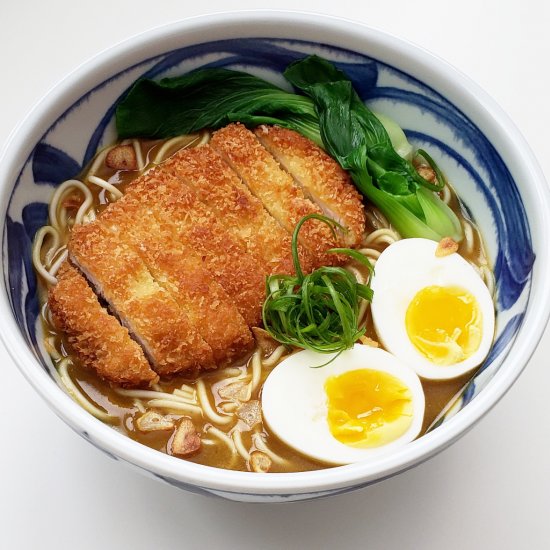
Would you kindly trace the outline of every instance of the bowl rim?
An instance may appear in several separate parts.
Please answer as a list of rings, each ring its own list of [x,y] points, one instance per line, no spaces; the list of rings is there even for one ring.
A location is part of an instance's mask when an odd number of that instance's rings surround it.
[[[447,98],[459,93],[465,103],[451,101],[471,117],[501,131],[503,137],[495,147],[504,158],[517,159],[517,168],[529,182],[530,201],[537,206],[530,218],[530,225],[537,228],[537,234],[544,235],[550,233],[550,193],[541,169],[525,140],[508,116],[491,97],[469,78],[435,55],[407,41],[361,23],[342,18],[298,11],[262,10],[247,10],[198,16],[159,26],[129,38],[104,50],[79,66],[57,84],[42,98],[9,136],[0,158],[1,219],[4,231],[13,175],[19,174],[38,138],[38,130],[46,130],[60,115],[60,106],[65,110],[68,98],[92,90],[87,81],[99,82],[97,76],[109,68],[109,74],[114,74],[147,57],[136,57],[139,52],[151,51],[148,58],[169,50],[171,42],[180,46],[201,42],[231,38],[262,37],[312,40],[323,44],[342,47],[378,58],[376,52],[395,52],[405,62],[413,59],[417,69],[430,77],[430,85]],[[243,495],[291,495],[326,492],[369,484],[410,468],[426,460],[451,444],[470,429],[500,400],[521,373],[538,344],[550,315],[550,286],[543,285],[543,277],[550,267],[550,253],[541,245],[533,268],[531,289],[524,319],[506,359],[506,371],[501,370],[465,408],[439,428],[384,459],[310,472],[261,474],[231,471],[192,463],[166,455],[136,442],[112,429],[86,412],[41,368],[25,343],[13,316],[4,277],[0,294],[0,310],[2,317],[0,336],[11,358],[29,382],[61,419],[99,448],[141,469],[189,486]],[[404,65],[392,61],[392,65],[407,71]]]

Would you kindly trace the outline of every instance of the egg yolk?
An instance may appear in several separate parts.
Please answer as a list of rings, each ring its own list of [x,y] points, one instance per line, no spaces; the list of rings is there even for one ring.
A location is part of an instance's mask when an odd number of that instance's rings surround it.
[[[411,391],[401,380],[387,373],[369,369],[359,369],[328,378],[325,384],[328,411],[327,420],[331,434],[340,442],[352,447],[365,448],[381,446],[398,438],[406,432],[412,423],[413,408]]]
[[[464,289],[459,287],[428,286],[419,291],[414,297],[407,310],[405,322],[408,336],[418,351],[434,364],[445,366],[460,362],[468,358],[479,348],[482,334],[482,315],[478,304],[474,296]]]

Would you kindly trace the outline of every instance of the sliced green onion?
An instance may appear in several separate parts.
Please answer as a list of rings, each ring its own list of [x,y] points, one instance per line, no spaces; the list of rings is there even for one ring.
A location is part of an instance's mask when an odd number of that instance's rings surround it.
[[[358,283],[354,275],[340,267],[323,266],[306,275],[301,268],[298,253],[298,234],[303,224],[310,219],[315,219],[327,224],[335,234],[336,229],[344,229],[341,225],[331,219],[319,214],[311,214],[301,219],[294,229],[292,240],[292,252],[296,275],[273,275],[266,278],[267,297],[263,307],[263,320],[266,331],[276,340],[284,344],[299,347],[321,353],[339,353],[350,348],[365,332],[365,328],[359,328],[359,307],[361,299],[372,300],[372,291],[367,284]],[[347,255],[366,266],[371,274],[374,270],[368,259],[356,250],[345,248],[333,248],[327,252]]]

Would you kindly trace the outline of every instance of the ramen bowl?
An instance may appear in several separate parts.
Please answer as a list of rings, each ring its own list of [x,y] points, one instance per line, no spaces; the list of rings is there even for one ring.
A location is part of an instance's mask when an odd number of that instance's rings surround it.
[[[540,339],[550,311],[550,288],[543,280],[549,268],[549,249],[545,240],[550,231],[550,200],[545,181],[529,148],[506,114],[474,83],[441,60],[409,43],[353,22],[307,14],[268,12],[242,12],[189,19],[147,32],[103,52],[65,79],[35,107],[11,138],[0,161],[1,222],[3,231],[2,286],[0,301],[2,339],[16,365],[39,394],[67,424],[104,453],[166,483],[197,493],[241,501],[278,502],[309,499],[352,491],[404,471],[428,459],[458,439],[492,408],[518,378]],[[333,61],[349,75],[362,98],[378,113],[390,115],[404,130],[413,145],[428,149],[445,171],[483,235],[496,281],[496,333],[493,348],[479,370],[448,406],[426,434],[389,455],[373,460],[311,472],[264,474],[217,469],[168,456],[131,440],[87,413],[61,388],[53,364],[43,345],[36,277],[32,268],[31,247],[34,234],[47,221],[49,200],[55,186],[79,173],[99,148],[115,140],[114,112],[117,102],[137,78],[179,75],[199,67],[212,66],[246,70],[283,86],[282,71],[290,62],[312,52]]]

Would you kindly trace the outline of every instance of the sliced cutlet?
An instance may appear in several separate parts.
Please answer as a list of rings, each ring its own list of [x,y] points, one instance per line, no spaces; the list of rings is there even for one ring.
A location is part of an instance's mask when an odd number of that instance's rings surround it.
[[[238,174],[254,195],[260,199],[266,209],[288,232],[292,233],[298,222],[308,214],[322,214],[321,209],[305,196],[301,188],[296,185],[290,175],[282,169],[274,158],[260,143],[254,134],[241,124],[235,123],[227,126],[215,132],[210,143],[222,156]],[[303,225],[299,235],[300,243],[313,254],[315,266],[336,263],[336,256],[326,254],[327,249],[340,245],[327,225],[317,220],[309,220]]]
[[[48,303],[52,318],[56,327],[65,334],[68,344],[84,367],[94,370],[103,379],[121,386],[130,387],[146,386],[158,381],[158,376],[151,368],[140,347],[130,336],[127,329],[103,307],[81,273],[66,261],[57,272],[58,283],[49,290]]]
[[[365,229],[365,216],[361,196],[353,184],[349,175],[341,166],[324,151],[309,139],[294,131],[280,127],[262,125],[255,130],[256,135],[262,144],[293,177],[295,181],[303,190],[305,195],[318,205],[325,214],[334,219],[348,230],[342,236],[346,246],[353,247],[359,245]]]
[[[259,259],[263,275],[268,275],[278,273],[291,275],[294,271],[291,250],[291,236],[264,208],[262,202],[254,196],[237,175],[213,148],[208,145],[182,150],[169,159],[166,163],[172,165],[177,175],[196,190],[199,198],[215,215],[232,235],[243,242],[248,253]],[[303,270],[307,272],[312,268],[312,256],[300,245],[300,258]]]
[[[198,367],[206,368],[215,366],[211,348],[203,339],[174,299],[154,279],[139,255],[134,250],[96,221],[89,224],[74,227],[68,245],[70,259],[84,274],[98,293],[107,301],[111,309],[141,345],[153,368],[159,375],[167,375]]]
[[[261,319],[261,310],[265,296],[265,279],[258,261],[252,256],[247,254],[245,245],[229,233],[218,218],[205,204],[200,201],[195,190],[175,174],[173,162],[158,167],[137,180],[131,186],[132,192],[142,200],[151,205],[156,215],[162,215],[173,225],[177,238],[188,243],[202,259],[205,267],[212,277],[227,293],[248,325],[257,326]]]
[[[186,239],[177,238],[174,223],[157,208],[157,201],[137,194],[135,188],[130,188],[124,197],[107,207],[98,219],[100,223],[119,236],[121,240],[136,250],[156,281],[166,290],[184,310],[190,322],[212,349],[214,360],[219,366],[241,357],[253,347],[252,335],[238,309],[225,291],[211,276],[200,257]]]

